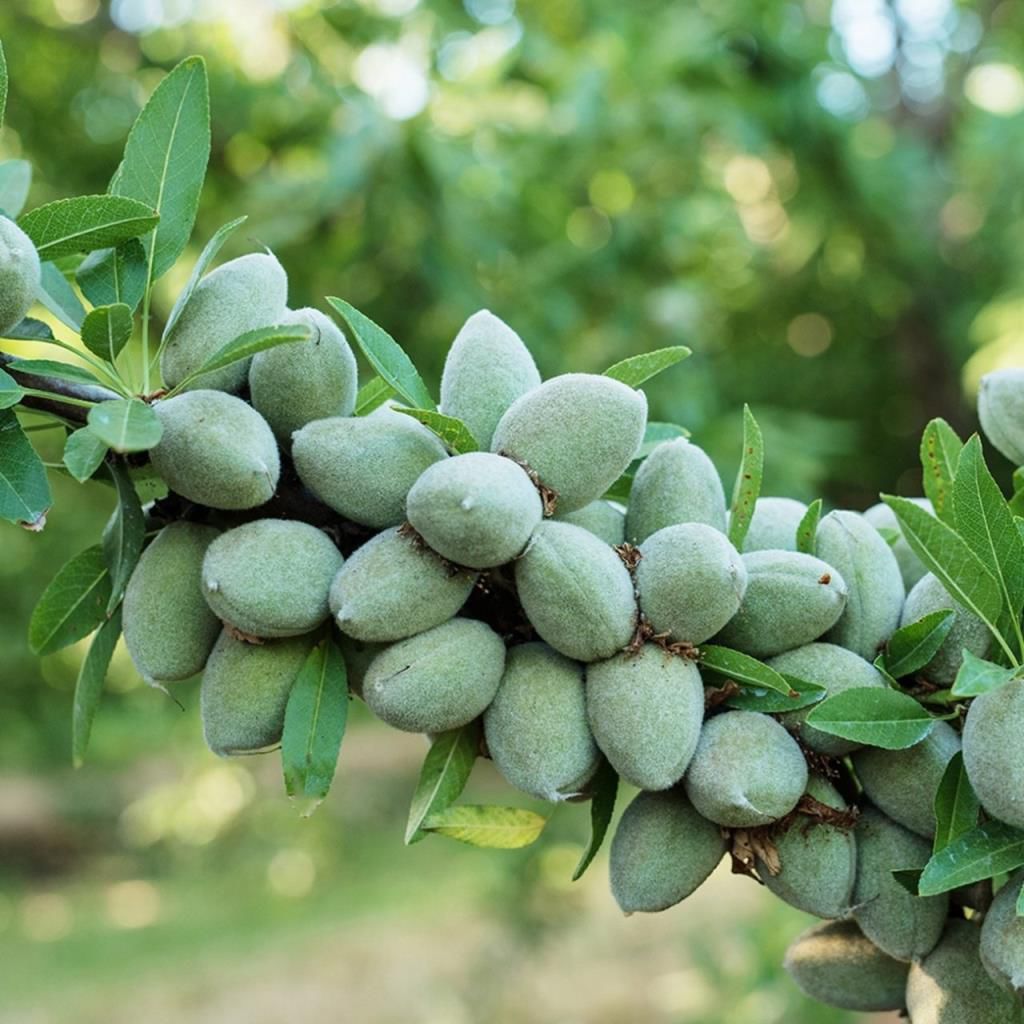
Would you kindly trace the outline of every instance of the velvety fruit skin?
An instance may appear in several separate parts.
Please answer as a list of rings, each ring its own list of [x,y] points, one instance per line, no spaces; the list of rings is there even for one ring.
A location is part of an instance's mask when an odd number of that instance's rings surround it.
[[[635,571],[636,586],[641,609],[656,634],[667,633],[672,641],[699,644],[718,633],[740,608],[747,586],[747,570],[742,558],[723,533],[707,525],[699,523],[685,523],[663,528],[650,536],[640,545],[640,561]]]
[[[909,593],[914,586],[928,571],[924,564],[910,546],[903,535],[899,521],[892,509],[882,501],[866,510],[863,514],[870,524],[879,530],[892,530],[899,534],[898,539],[890,545],[899,566],[904,583],[905,590]],[[909,499],[930,514],[934,514],[932,503],[926,498],[918,497]]]
[[[263,519],[247,523],[226,532],[216,539],[207,550],[202,569],[203,592],[209,606],[222,621],[251,636],[268,638],[294,636],[309,632],[329,617],[328,591],[343,562],[342,556],[327,535],[309,524],[291,520]]]
[[[863,516],[850,511],[834,511],[822,519],[818,527],[816,547],[817,556],[834,568],[842,577],[848,589],[847,602],[842,616],[826,636],[827,641],[843,646],[871,662],[898,626],[902,611],[905,593],[899,566],[889,545]]]
[[[934,837],[936,826],[934,800],[948,763],[960,749],[960,737],[948,723],[938,720],[927,737],[910,748],[898,750],[865,747],[853,755],[853,763],[858,777],[869,799],[890,818],[919,835],[929,839]]]
[[[203,675],[200,698],[204,736],[209,749],[220,756],[260,752],[280,743],[286,707],[291,688],[313,644],[313,638],[307,636],[270,641],[258,645],[236,640],[224,630],[217,641],[210,655]]]
[[[1014,827],[1024,829],[1024,680],[1013,680],[996,689],[973,699],[965,723],[962,736],[964,763],[970,782],[982,805],[988,814]]]
[[[647,643],[636,653],[620,653],[609,659],[588,666],[586,680],[587,714],[594,738],[612,766],[623,779],[644,790],[663,790],[673,786],[684,774],[697,744],[704,712],[704,694],[700,675],[694,663],[687,659],[669,654],[657,645]]]
[[[276,491],[280,470],[279,452],[273,434],[266,422],[252,407],[238,398],[218,390],[195,390],[155,403],[152,407],[163,425],[163,434],[159,444],[149,452],[153,466],[171,489],[191,501],[214,508],[228,510],[254,508],[267,502]]]
[[[510,460],[486,452],[475,452],[456,456],[434,463],[423,472],[409,491],[406,506],[408,520],[433,550],[459,565],[478,569],[494,567],[509,562],[522,552],[543,515],[542,501],[536,488],[525,471]]]
[[[341,632],[365,642],[390,642],[405,638],[442,624],[456,615],[472,592],[477,578],[477,573],[455,571],[424,545],[393,527],[373,537],[351,555],[333,581],[329,595],[330,608]]]
[[[601,497],[628,467],[642,443],[648,407],[644,393],[606,376],[576,373],[554,377],[519,397],[503,415],[494,432],[490,450],[527,464],[545,486],[557,494],[557,512],[572,512]]]
[[[785,816],[797,805],[807,786],[808,770],[799,746],[779,723],[767,715],[744,711],[729,711],[710,718],[705,722],[685,779],[686,792],[694,806],[703,816],[723,826],[745,828],[769,824]]]
[[[772,835],[772,840],[779,858],[781,869],[778,874],[772,874],[767,864],[759,858],[757,862],[759,876],[772,893],[790,905],[821,918],[832,919],[846,917],[850,910],[857,863],[856,843],[851,829],[819,820],[805,814],[797,814],[783,831]],[[847,811],[847,805],[835,787],[821,776],[810,775],[806,794],[840,812]]]
[[[631,489],[626,521],[626,537],[637,545],[659,530],[682,523],[703,523],[725,533],[727,516],[725,495],[717,469],[703,450],[685,439],[681,438],[659,444],[638,469]]]
[[[219,534],[214,527],[180,521],[165,526],[143,553],[130,579],[124,595],[123,620],[125,644],[138,672],[149,682],[165,683],[185,679],[201,671],[220,632],[221,624],[203,599],[201,587],[201,566],[208,546]]]
[[[978,412],[982,430],[992,445],[1016,466],[1024,465],[1024,368],[1017,367],[994,371],[981,378],[978,396]]]
[[[906,1004],[913,1024],[1020,1024],[1024,1016],[1020,1004],[1010,995],[995,985],[983,966],[979,956],[979,927],[965,920],[950,920],[940,942],[924,960],[910,967],[906,990]]]
[[[358,384],[356,359],[341,330],[332,320],[316,309],[305,308],[284,313],[276,322],[309,326],[315,333],[308,341],[281,345],[258,353],[253,357],[249,372],[251,403],[262,414],[282,443],[289,441],[293,432],[313,421],[326,418],[351,416],[354,409]]]
[[[931,844],[896,823],[868,804],[864,808],[855,828],[858,856],[857,876],[853,894],[855,919],[867,937],[889,956],[905,961],[920,959],[928,954],[939,940],[948,912],[948,894],[919,898],[909,893],[891,874],[894,869],[923,869],[931,856]]]
[[[699,815],[679,788],[664,792],[642,792],[635,797],[620,819],[612,841],[610,855],[610,876],[612,893],[619,906],[625,913],[662,911],[678,903],[693,893],[710,875],[725,853],[726,843],[720,829]]]
[[[205,360],[229,342],[249,331],[281,323],[287,312],[287,278],[283,268],[274,256],[257,252],[233,259],[207,274],[198,284],[166,341],[160,362],[164,383],[169,388],[174,388],[200,367]],[[239,392],[246,380],[251,360],[243,359],[221,369],[204,374],[188,386],[192,389],[213,389],[231,392]]]
[[[600,753],[591,735],[587,719],[582,666],[541,643],[529,643],[512,647],[507,654],[505,669],[497,694],[483,716],[487,749],[495,765],[507,781],[521,790],[540,799],[557,802],[580,793],[600,764]]]
[[[938,651],[921,672],[930,681],[944,687],[951,686],[963,661],[963,652],[965,648],[978,657],[985,658],[989,653],[992,643],[992,635],[983,620],[953,599],[937,577],[927,572],[907,595],[900,623],[901,626],[908,625],[933,612],[945,609],[953,609],[955,614],[952,628]]]
[[[379,529],[398,525],[404,520],[406,499],[410,489],[425,469],[448,456],[444,446],[436,436],[413,419],[400,413],[387,411],[378,415],[355,417],[334,417],[315,421],[296,431],[293,437],[292,454],[299,477],[314,495],[335,511],[352,521]]]
[[[796,551],[764,550],[742,555],[748,586],[738,611],[728,622],[717,638],[717,642],[759,658],[769,657],[810,643],[828,631],[844,612],[847,599],[847,587],[841,575],[822,560]]]
[[[537,527],[526,550],[515,565],[515,580],[521,607],[540,637],[562,654],[580,661],[591,662],[608,658],[628,644],[635,633],[638,613],[631,576],[615,550],[585,529],[568,523],[546,520]]]
[[[505,647],[500,637],[483,622],[457,618],[386,648],[368,665],[363,682],[363,698],[374,714],[393,727],[406,731],[438,733],[464,725],[482,714],[496,695],[505,666]]]
[[[1024,998],[1024,917],[1017,914],[1016,908],[1024,879],[1024,871],[1018,871],[999,891],[985,915],[980,937],[980,954],[982,962],[992,979],[1000,986],[1019,1000]]]
[[[557,515],[556,520],[582,527],[612,546],[620,546],[625,540],[625,513],[617,506],[609,501],[596,500],[573,512]]]
[[[770,659],[767,663],[778,672],[796,677],[825,687],[827,697],[848,689],[864,687],[887,687],[885,679],[873,665],[857,655],[835,644],[815,642],[789,651]],[[805,723],[811,708],[781,714],[780,720],[788,729],[797,729],[801,741],[812,750],[833,757],[842,757],[860,748],[859,744],[822,732]]]
[[[764,550],[787,551],[795,551],[797,530],[807,510],[807,506],[803,503],[787,497],[762,497],[757,499],[747,534],[742,545],[742,551],[746,553]]]
[[[30,238],[13,220],[0,215],[0,333],[5,333],[22,321],[35,301],[39,290],[41,271],[40,260],[36,249]]]
[[[834,1007],[861,1012],[877,1012],[902,1009],[909,965],[887,956],[866,938],[853,921],[833,921],[817,925],[802,934],[792,943],[787,951],[784,967],[801,991],[810,998]]]
[[[480,310],[469,317],[458,333],[447,355],[441,381],[439,410],[466,423],[482,450],[489,450],[497,423],[516,399],[541,384],[541,376],[530,353],[516,332],[488,310]]]

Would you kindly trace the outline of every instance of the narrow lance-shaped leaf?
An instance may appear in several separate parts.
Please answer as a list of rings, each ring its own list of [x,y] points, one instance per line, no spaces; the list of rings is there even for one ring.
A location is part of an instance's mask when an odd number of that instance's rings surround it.
[[[71,433],[65,443],[63,462],[68,471],[77,481],[82,482],[92,477],[103,461],[108,450],[108,446],[86,426]]]
[[[624,473],[608,490],[603,496],[604,500],[615,501],[625,504],[628,503],[634,478],[634,475],[630,473]]]
[[[339,752],[346,727],[349,701],[346,667],[340,651],[331,637],[327,636],[313,648],[294,683],[287,703],[282,743],[282,760],[286,790],[290,797],[302,797],[310,801],[303,809],[304,816],[310,814],[327,795],[335,774]]]
[[[2,43],[0,43],[0,126],[2,126],[5,114],[8,90],[8,75],[6,59]]]
[[[742,550],[742,544],[748,532],[761,486],[764,462],[764,447],[761,431],[749,407],[744,405],[743,449],[741,461],[733,491],[729,524],[729,539],[738,550]]]
[[[94,406],[89,410],[87,420],[89,429],[118,454],[149,450],[158,444],[162,435],[162,424],[151,407],[138,399],[109,400]]]
[[[222,226],[209,240],[200,255],[185,286],[178,296],[165,324],[163,338],[168,338],[199,282],[231,233],[248,219],[244,215]]]
[[[42,342],[51,341],[55,338],[49,325],[42,321],[30,317],[26,317],[16,325],[2,334],[4,338],[15,340],[37,341]]]
[[[668,368],[691,356],[691,350],[684,346],[673,346],[628,358],[613,365],[604,371],[604,375],[620,381],[634,388]]]
[[[827,690],[822,685],[785,674],[783,676],[789,688],[789,693],[783,693],[777,690],[755,687],[746,688],[725,700],[726,707],[772,714],[801,709],[818,703],[827,696]]]
[[[940,520],[950,526],[954,525],[953,499],[952,494],[957,465],[963,443],[950,425],[944,419],[936,418],[929,422],[923,433],[920,448],[920,455],[923,471],[923,484],[926,496],[930,499],[936,515]]]
[[[0,410],[7,409],[18,404],[24,396],[24,391],[14,378],[0,368]]]
[[[0,210],[11,219],[17,218],[22,211],[30,190],[32,177],[32,169],[30,164],[23,160],[11,160],[0,163]]]
[[[891,636],[886,646],[884,662],[888,674],[896,679],[915,673],[929,663],[942,645],[954,625],[955,615],[954,609],[941,609],[899,629]]]
[[[379,376],[375,376],[360,388],[356,398],[354,415],[366,415],[383,405],[387,400],[395,394],[394,388]]]
[[[78,675],[74,696],[72,726],[72,760],[76,769],[83,763],[91,734],[92,726],[112,656],[122,629],[122,611],[120,605],[110,618],[102,623],[94,636]]]
[[[910,696],[888,688],[872,687],[858,687],[839,692],[818,704],[808,715],[807,723],[820,731],[854,742],[892,750],[908,748],[922,741],[932,730],[936,722],[920,704]]]
[[[427,409],[415,409],[397,406],[396,411],[416,419],[439,437],[444,444],[456,454],[461,454],[479,451],[479,445],[467,425],[460,419]]]
[[[702,666],[743,685],[774,690],[789,696],[792,690],[783,675],[757,659],[738,651],[715,645],[706,644],[699,647],[698,660]]]
[[[101,545],[95,545],[80,553],[64,565],[44,591],[31,616],[29,628],[29,645],[36,655],[50,654],[82,639],[94,630],[106,617],[106,609],[111,591],[110,577]]]
[[[83,343],[93,353],[112,365],[131,337],[133,329],[132,309],[125,303],[116,303],[111,305],[96,307],[88,313],[83,323],[81,335]]]
[[[999,688],[1020,675],[1022,670],[1018,667],[1005,667],[980,658],[965,648],[962,652],[963,659],[952,687],[952,694],[957,697],[969,698],[984,694]]]
[[[818,525],[820,521],[823,505],[821,498],[814,500],[808,507],[797,528],[796,537],[796,551],[814,556],[816,553],[816,542]]]
[[[93,195],[58,200],[39,207],[22,216],[18,223],[35,245],[41,260],[50,261],[75,253],[88,252],[112,246],[150,231],[159,222],[159,216],[146,204],[125,197],[105,195]]]
[[[965,769],[962,753],[957,752],[947,765],[935,797],[934,804],[937,826],[932,852],[937,852],[978,825],[980,803],[971,785]]]
[[[160,221],[152,235],[144,241],[149,262],[147,278],[154,281],[173,265],[186,246],[193,227],[210,151],[210,124],[208,86],[205,64],[201,57],[190,57],[177,65],[159,84],[138,116],[128,136],[122,163],[110,187],[111,193],[136,199],[150,207],[160,216]]]
[[[1024,832],[996,820],[991,820],[975,827],[959,836],[932,856],[925,868],[920,881],[919,891],[922,896],[934,895],[1013,871],[1024,865]]]
[[[133,313],[142,299],[146,290],[147,260],[145,249],[139,240],[132,239],[114,248],[99,251],[88,255],[76,271],[76,281],[88,300],[94,307],[124,303]]]
[[[125,465],[119,460],[111,460],[110,469],[117,496],[117,506],[103,534],[102,543],[111,581],[111,593],[107,606],[108,615],[117,607],[123,596],[130,577],[141,555],[145,534],[145,524],[141,504]]]
[[[1012,479],[1013,495],[1009,502],[1009,507],[1012,514],[1016,517],[1024,516],[1024,467],[1019,467],[1013,471]]]
[[[409,357],[393,338],[379,326],[344,300],[336,297],[328,297],[327,301],[338,314],[349,335],[360,348],[376,372],[393,387],[395,391],[415,408],[436,411],[436,403]]]
[[[52,499],[45,468],[24,432],[13,409],[0,409],[0,518],[34,528],[39,527],[52,503]]]
[[[423,822],[423,830],[434,832],[473,846],[500,849],[514,849],[530,845],[539,837],[546,823],[546,819],[532,811],[516,808],[487,805],[464,805],[451,807],[431,815]]]
[[[960,536],[947,525],[908,499],[883,494],[882,499],[895,513],[901,524],[903,535],[910,546],[930,571],[934,573],[953,598],[988,624],[994,634],[998,634],[996,623],[1003,606],[1002,596],[998,583],[983,563]]]
[[[603,757],[596,773],[590,784],[591,796],[591,832],[590,839],[572,875],[572,881],[579,880],[590,865],[604,842],[614,811],[617,796],[619,780],[618,775]]]
[[[57,379],[97,387],[103,387],[102,382],[89,370],[76,364],[57,360],[39,359],[17,359],[8,364],[8,368],[19,372]]]
[[[405,834],[406,846],[424,838],[423,823],[429,816],[440,813],[450,807],[463,791],[472,771],[480,746],[480,724],[475,721],[463,726],[437,735],[434,739],[424,761],[410,807]]]
[[[80,300],[57,266],[51,262],[44,262],[41,268],[41,282],[38,297],[39,302],[64,324],[76,332],[80,331],[86,312]]]

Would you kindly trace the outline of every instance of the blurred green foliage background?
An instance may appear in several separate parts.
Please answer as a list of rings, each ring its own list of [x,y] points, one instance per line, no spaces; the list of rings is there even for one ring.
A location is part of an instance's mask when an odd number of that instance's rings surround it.
[[[189,52],[206,56],[212,80],[213,155],[191,256],[225,220],[250,215],[224,256],[267,243],[289,269],[293,306],[341,294],[390,330],[435,383],[447,344],[467,315],[485,305],[509,321],[530,345],[544,373],[593,369],[652,347],[685,342],[695,357],[651,385],[652,417],[686,424],[731,479],[738,453],[740,404],[750,402],[767,434],[766,491],[864,508],[881,489],[918,494],[917,436],[934,414],[973,430],[972,395],[981,372],[1024,359],[1024,206],[1019,185],[1024,157],[1024,7],[1006,0],[704,0],[682,3],[598,0],[21,0],[0,7],[12,85],[0,156],[29,158],[37,171],[30,204],[105,189],[134,116],[160,75]],[[119,651],[88,767],[73,776],[67,768],[69,702],[80,649],[35,662],[24,643],[29,610],[58,565],[95,538],[113,502],[103,488],[56,481],[57,504],[43,537],[4,529],[0,546],[0,1021],[275,1020],[305,1007],[313,1018],[381,1022],[843,1021],[802,1001],[775,966],[798,917],[768,903],[747,882],[718,880],[711,895],[655,920],[618,920],[597,869],[576,889],[564,881],[585,831],[585,809],[563,809],[539,848],[505,856],[428,843],[409,852],[400,847],[402,814],[423,746],[359,720],[346,743],[336,793],[312,821],[296,821],[280,792],[275,759],[223,765],[201,750],[194,685],[175,689],[176,702],[143,687]],[[188,259],[161,284],[156,313],[164,316],[190,268]]]

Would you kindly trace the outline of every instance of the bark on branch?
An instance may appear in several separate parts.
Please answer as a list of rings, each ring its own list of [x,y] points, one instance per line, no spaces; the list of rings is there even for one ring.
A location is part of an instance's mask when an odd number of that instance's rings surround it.
[[[118,394],[106,388],[57,379],[52,377],[27,373],[9,367],[18,358],[0,351],[0,366],[24,388],[48,392],[53,398],[27,394],[20,403],[24,408],[53,414],[70,423],[81,425],[85,424],[88,411],[87,407],[60,401],[60,395],[82,401],[99,402],[120,398]]]

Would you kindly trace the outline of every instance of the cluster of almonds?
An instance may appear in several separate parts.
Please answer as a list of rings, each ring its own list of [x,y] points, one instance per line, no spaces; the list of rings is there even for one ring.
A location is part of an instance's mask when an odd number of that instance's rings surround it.
[[[435,735],[481,719],[487,754],[512,786],[548,802],[584,797],[602,761],[641,791],[620,820],[611,848],[611,889],[624,911],[662,911],[693,893],[729,850],[739,866],[788,903],[828,921],[796,940],[787,966],[806,993],[834,1005],[860,1010],[909,1009],[916,1024],[1015,1021],[1024,973],[1024,929],[1012,911],[1021,877],[1001,891],[983,929],[964,919],[947,896],[913,897],[891,874],[927,863],[936,826],[933,799],[947,763],[962,746],[959,730],[943,721],[917,747],[896,751],[862,747],[809,726],[806,709],[773,714],[744,709],[733,688],[701,675],[700,646],[712,642],[765,661],[787,677],[837,691],[889,685],[872,661],[896,628],[936,609],[954,608],[955,625],[924,674],[936,685],[949,685],[967,648],[982,657],[991,643],[985,624],[954,602],[901,538],[892,543],[881,532],[898,526],[887,507],[830,513],[818,524],[814,556],[796,549],[805,506],[786,498],[758,499],[741,552],[729,541],[726,498],[716,469],[701,448],[680,437],[658,445],[636,470],[627,509],[601,497],[635,460],[645,435],[645,395],[609,376],[567,374],[543,382],[527,349],[511,329],[486,311],[471,316],[451,346],[442,378],[440,411],[464,422],[483,450],[453,455],[433,432],[391,403],[354,416],[357,364],[341,330],[316,310],[287,311],[285,274],[271,255],[251,255],[229,262],[203,279],[170,336],[161,367],[168,388],[184,380],[220,345],[243,330],[289,321],[309,324],[313,336],[199,378],[190,389],[154,404],[164,435],[150,457],[172,492],[177,514],[144,551],[124,596],[124,634],[131,657],[146,680],[162,685],[202,672],[201,705],[206,743],[219,755],[257,752],[279,744],[290,688],[326,621],[334,620],[352,691],[382,720],[399,729]],[[1000,730],[1001,706],[975,725],[974,752],[963,742],[972,781],[988,811],[1011,821],[1022,796],[1006,793],[1005,764],[987,757],[990,729]],[[283,482],[298,486],[323,514],[315,524],[272,512]]]

